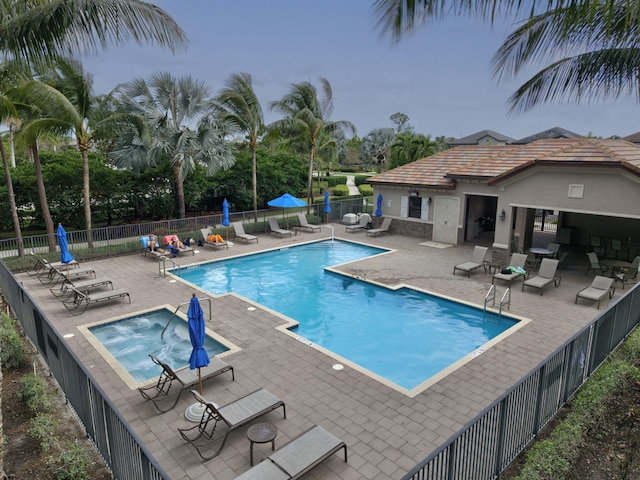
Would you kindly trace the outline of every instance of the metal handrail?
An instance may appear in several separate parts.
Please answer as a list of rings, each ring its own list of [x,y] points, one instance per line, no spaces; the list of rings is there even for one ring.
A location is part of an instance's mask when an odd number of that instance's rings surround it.
[[[506,305],[508,310],[510,309],[511,295],[511,289],[507,288],[500,301],[500,306],[499,311],[500,317],[502,314],[502,308],[505,304]],[[505,298],[507,298],[506,300],[505,302]]]
[[[179,305],[178,306],[173,313],[172,317],[169,320],[163,329],[161,333],[161,338],[163,338],[163,336],[166,330],[176,316],[176,315],[180,308],[186,305],[189,305],[191,301],[187,302],[184,302]],[[212,306],[211,299],[209,298],[204,298],[202,299],[197,299],[201,302],[205,302],[204,301],[208,302],[209,306],[209,321],[213,320],[212,319]]]
[[[485,296],[484,303],[484,314],[486,317],[486,314],[487,304],[489,300],[492,300],[492,306],[495,306],[495,302],[496,294],[495,284],[492,284],[489,290]]]
[[[166,275],[166,262],[168,261],[174,266],[171,268],[179,270],[178,271],[178,276],[180,276],[180,274],[181,266],[168,257],[167,257],[163,255],[159,257],[158,262],[159,272],[159,276],[165,277]]]

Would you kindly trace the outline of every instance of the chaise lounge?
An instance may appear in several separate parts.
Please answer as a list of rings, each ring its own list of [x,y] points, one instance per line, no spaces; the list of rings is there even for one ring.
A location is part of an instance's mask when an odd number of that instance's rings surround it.
[[[543,258],[537,276],[528,279],[523,282],[522,291],[524,291],[525,286],[536,288],[540,289],[540,295],[542,296],[545,287],[553,282],[556,288],[559,286],[561,279],[556,273],[559,261],[556,259]]]
[[[82,292],[73,287],[69,287],[73,293],[73,298],[69,301],[63,302],[64,306],[74,315],[79,315],[83,313],[90,304],[100,303],[106,301],[118,298],[127,298],[130,304],[131,302],[130,294],[123,289],[109,290],[90,294]]]
[[[215,240],[209,240],[209,236],[212,235],[212,230],[208,227],[200,230],[201,234],[203,238],[203,245],[213,247],[211,248],[217,249],[222,247],[229,248],[228,243],[222,239],[222,241],[219,241],[218,237],[223,238],[218,235],[214,235]]]
[[[591,285],[581,290],[576,295],[575,302],[577,305],[579,297],[596,302],[598,310],[599,309],[600,303],[603,298],[608,295],[611,300],[615,291],[614,278],[601,276],[596,276]]]
[[[514,279],[519,278],[526,279],[528,275],[524,268],[527,262],[527,254],[513,253],[509,262],[509,264],[505,270],[509,270],[509,273],[498,272],[493,275],[492,282],[494,284],[496,279],[506,281],[510,287],[511,283]]]
[[[183,368],[176,371],[153,355],[149,355],[152,361],[158,365],[163,369],[156,383],[146,387],[139,387],[138,389],[141,395],[147,400],[151,401],[159,412],[163,413],[168,411],[175,407],[183,392],[199,384],[200,380],[197,369],[192,370],[188,367]],[[230,370],[232,376],[232,380],[235,380],[234,368],[216,356],[210,358],[210,364],[200,369],[200,375],[203,382]],[[168,401],[172,399],[172,403]]]
[[[255,240],[258,244],[258,237],[253,235],[247,234],[245,233],[242,222],[233,222],[232,225],[234,229],[235,237],[236,238],[243,241],[243,242],[248,243]]]
[[[271,216],[268,220],[270,229],[271,232],[276,234],[282,237],[287,236],[292,236],[293,232],[292,231],[280,228],[277,219]]]
[[[308,223],[308,222],[307,218],[305,214],[299,211],[298,216],[299,222],[300,224],[300,228],[311,232],[321,231],[321,226]]]
[[[366,236],[378,236],[385,233],[388,233],[389,229],[392,219],[387,217],[384,219],[380,228],[372,229],[366,231]]]
[[[459,270],[467,273],[469,278],[473,271],[484,266],[484,260],[486,256],[488,251],[488,247],[475,246],[470,260],[461,264],[454,266],[453,273],[455,276],[456,270]]]
[[[347,461],[347,445],[322,427],[316,425],[272,454],[259,464],[237,477],[236,480],[287,480],[298,479],[340,450],[344,449],[344,460]]]
[[[284,418],[286,418],[286,408],[285,403],[267,390],[262,388],[223,406],[219,406],[212,402],[205,399],[195,390],[190,390],[197,401],[205,405],[205,410],[198,425],[189,428],[177,429],[182,438],[194,446],[202,459],[209,460],[217,456],[223,448],[230,433],[246,425],[268,413],[282,406]],[[221,446],[210,455],[204,455],[202,449],[212,442],[218,423],[224,423],[228,427],[222,439]],[[191,431],[195,431],[195,436],[190,437]],[[209,432],[208,429],[210,423],[214,423]],[[202,443],[198,442],[203,439]]]

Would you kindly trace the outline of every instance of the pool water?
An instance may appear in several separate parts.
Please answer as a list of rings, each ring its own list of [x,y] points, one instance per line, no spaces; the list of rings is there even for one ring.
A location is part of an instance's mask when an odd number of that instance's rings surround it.
[[[406,288],[392,290],[361,280],[326,270],[327,267],[383,253],[382,249],[337,240],[319,242],[219,261],[182,269],[181,278],[215,294],[234,292],[283,314],[300,323],[292,330],[298,335],[347,359],[403,388],[412,389],[483,345],[516,324],[517,320],[484,312],[477,308]]]
[[[161,332],[173,315],[172,311],[164,308],[158,310],[119,320],[90,327],[89,330],[136,381],[143,382],[152,378],[158,377],[162,369],[148,358],[150,354],[158,358],[175,370],[188,365],[192,347],[189,336],[188,325],[180,316],[174,317],[172,322],[161,338]],[[210,357],[229,350],[228,348],[206,335],[204,347]]]

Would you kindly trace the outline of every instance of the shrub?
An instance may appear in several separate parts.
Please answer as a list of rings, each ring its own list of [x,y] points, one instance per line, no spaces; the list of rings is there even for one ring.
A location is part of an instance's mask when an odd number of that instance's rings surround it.
[[[355,175],[354,180],[355,185],[358,186],[362,185],[367,180],[372,177],[370,176],[372,175]]]
[[[37,374],[29,373],[20,379],[21,387],[19,392],[19,396],[22,402],[33,411],[37,413],[43,413],[50,412],[52,408],[48,398],[44,382]]]
[[[332,195],[338,197],[344,197],[349,196],[349,189],[346,185],[338,185],[333,188],[333,190]]]
[[[25,348],[22,340],[16,328],[16,322],[7,315],[3,313],[0,319],[0,359],[3,367],[17,369],[25,362]]]
[[[374,191],[373,187],[370,185],[366,184],[362,184],[357,188],[359,188],[360,194],[365,197],[372,196]]]
[[[59,446],[59,442],[55,434],[56,429],[58,425],[57,421],[51,413],[43,413],[36,415],[31,421],[31,427],[29,431],[30,435],[38,440],[43,451],[47,452],[55,447]]]
[[[88,463],[86,452],[77,442],[71,441],[66,441],[60,447],[60,455],[57,457],[51,457],[49,463],[55,465],[56,475],[56,479],[61,480],[89,480]]]
[[[334,176],[326,177],[325,179],[327,183],[328,187],[334,187],[338,185],[346,185],[347,179],[347,177],[338,175],[339,176]]]

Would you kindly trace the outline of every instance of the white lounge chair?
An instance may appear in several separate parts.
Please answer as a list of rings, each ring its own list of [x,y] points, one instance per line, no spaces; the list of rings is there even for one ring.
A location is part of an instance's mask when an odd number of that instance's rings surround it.
[[[247,234],[245,233],[242,222],[233,222],[232,224],[236,238],[245,242],[248,243],[255,240],[258,244],[258,237],[253,235]]]
[[[461,264],[454,266],[453,273],[455,276],[456,270],[459,270],[467,273],[470,278],[471,272],[475,270],[484,266],[484,261],[488,251],[488,247],[475,246],[470,260]]]
[[[540,295],[542,296],[544,288],[551,283],[554,283],[556,288],[560,285],[561,277],[556,274],[559,261],[556,259],[543,258],[537,276],[528,279],[523,282],[522,291],[524,291],[524,287],[527,286],[537,288],[540,290]]]
[[[367,236],[378,236],[385,233],[388,233],[389,229],[392,219],[387,217],[384,219],[380,228],[367,230],[366,233]]]
[[[293,232],[292,231],[280,228],[277,219],[271,216],[268,220],[270,229],[271,232],[276,234],[282,237],[287,236],[292,236]]]
[[[596,302],[598,310],[601,301],[607,294],[611,300],[615,291],[614,278],[601,276],[596,276],[591,285],[581,290],[576,294],[575,303],[578,304],[578,298],[584,298]]]
[[[299,211],[298,216],[301,230],[302,229],[304,229],[313,232],[319,231],[321,230],[321,226],[308,223],[308,222],[307,218],[305,214]]]

